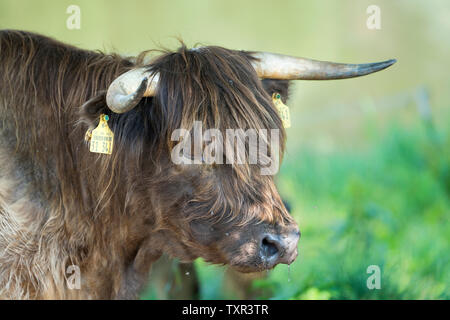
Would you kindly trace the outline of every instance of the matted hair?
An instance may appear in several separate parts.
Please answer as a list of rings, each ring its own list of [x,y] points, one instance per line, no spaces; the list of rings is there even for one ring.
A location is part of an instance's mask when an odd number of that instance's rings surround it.
[[[221,166],[221,170],[230,170],[217,179],[193,181],[204,192],[204,196],[193,196],[185,207],[166,212],[157,207],[154,201],[157,196],[171,204],[184,201],[180,189],[167,187],[167,182],[178,178],[164,169],[173,143],[170,139],[173,129],[191,128],[194,121],[201,120],[206,128],[229,129],[279,129],[281,154],[284,146],[285,135],[280,118],[250,63],[251,59],[246,53],[217,47],[207,47],[191,50],[182,45],[176,52],[165,52],[146,67],[160,74],[159,88],[156,97],[142,99],[133,110],[120,115],[111,112],[106,105],[105,96],[107,88],[120,74],[142,65],[146,52],[136,59],[80,49],[37,34],[4,29],[0,35],[0,214],[0,296],[13,298],[41,297],[65,298],[79,293],[65,290],[64,270],[67,264],[87,264],[86,268],[106,272],[101,277],[91,278],[91,283],[111,279],[115,282],[101,283],[97,296],[117,296],[125,272],[124,265],[136,252],[138,237],[151,232],[172,215],[185,209],[186,221],[209,215],[210,210],[216,210],[218,220],[222,218],[278,222],[291,219],[278,196],[271,177],[252,175],[251,165]],[[96,126],[101,112],[110,115],[109,124],[114,133],[114,150],[111,156],[90,153],[84,138],[87,129]],[[250,203],[266,208],[259,213],[252,209]],[[14,211],[9,211],[10,204],[21,205]]]

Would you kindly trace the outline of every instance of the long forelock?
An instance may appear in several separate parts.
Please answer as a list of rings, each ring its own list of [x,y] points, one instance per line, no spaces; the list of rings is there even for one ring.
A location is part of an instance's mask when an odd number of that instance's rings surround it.
[[[184,45],[175,52],[168,52],[158,58],[149,66],[149,70],[160,74],[159,87],[153,107],[157,109],[162,119],[162,133],[161,137],[170,151],[174,144],[171,140],[171,135],[174,130],[182,128],[192,130],[196,121],[200,121],[204,129],[219,129],[225,138],[226,129],[255,129],[256,133],[260,136],[261,130],[279,129],[279,150],[281,158],[284,150],[285,133],[281,121],[251,64],[252,57],[247,53],[214,46],[189,49]],[[252,172],[249,163],[232,166],[239,178],[250,183]],[[246,149],[247,160],[249,155]]]

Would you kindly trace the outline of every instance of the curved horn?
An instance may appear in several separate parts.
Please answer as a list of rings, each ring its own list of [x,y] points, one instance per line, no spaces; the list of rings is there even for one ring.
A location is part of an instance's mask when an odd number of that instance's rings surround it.
[[[134,108],[143,97],[147,97],[155,95],[159,79],[159,74],[150,75],[148,71],[144,68],[137,68],[129,71],[119,76],[112,82],[107,91],[106,100],[109,109],[116,113],[124,113]]]
[[[341,79],[356,77],[365,75],[385,69],[395,63],[396,59],[387,60],[382,62],[362,64],[349,64],[321,61],[266,52],[251,53],[251,55],[258,60],[251,62],[260,78],[265,78],[283,80],[318,80]]]

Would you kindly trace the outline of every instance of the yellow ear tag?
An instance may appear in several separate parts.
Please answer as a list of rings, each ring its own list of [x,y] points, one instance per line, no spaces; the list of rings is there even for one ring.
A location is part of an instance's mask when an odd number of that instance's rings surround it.
[[[279,115],[282,121],[285,128],[291,128],[290,113],[289,107],[284,104],[281,99],[281,95],[278,93],[273,93],[272,98],[273,102],[279,113]]]
[[[114,134],[109,127],[107,123],[109,119],[108,115],[101,114],[99,123],[97,127],[92,131],[90,141],[90,152],[97,153],[108,154],[112,154]]]

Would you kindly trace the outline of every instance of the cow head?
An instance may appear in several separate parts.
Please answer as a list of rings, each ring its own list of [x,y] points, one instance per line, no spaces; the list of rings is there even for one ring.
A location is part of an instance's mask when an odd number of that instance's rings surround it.
[[[272,101],[272,94],[276,92],[287,98],[288,81],[298,79],[336,79],[354,77],[377,71],[391,65],[393,61],[372,64],[352,65],[322,62],[273,54],[230,50],[219,47],[203,47],[190,50],[183,46],[176,52],[167,52],[148,64],[133,68],[113,81],[106,93],[84,104],[83,110],[94,122],[100,113],[108,113],[116,141],[115,153],[132,153],[139,159],[139,171],[133,186],[134,193],[140,193],[152,215],[152,234],[159,249],[186,262],[200,256],[213,263],[228,264],[244,272],[259,271],[272,268],[279,263],[290,264],[296,259],[300,231],[281,200],[271,174],[262,174],[264,163],[227,163],[226,159],[235,157],[231,149],[223,148],[223,161],[209,161],[188,152],[183,157],[194,157],[192,163],[173,161],[173,151],[176,145],[172,133],[181,128],[192,134],[196,122],[203,125],[203,130],[218,129],[225,137],[228,129],[255,130],[258,140],[266,142],[267,156],[279,158],[283,155],[285,136],[282,122]],[[250,157],[249,142],[244,140],[245,156]],[[193,138],[187,149],[191,151],[196,148]],[[275,138],[269,137],[273,129],[279,134]]]

